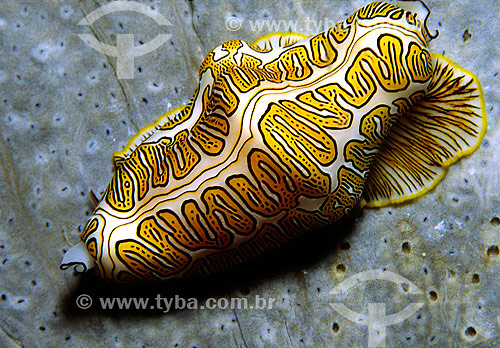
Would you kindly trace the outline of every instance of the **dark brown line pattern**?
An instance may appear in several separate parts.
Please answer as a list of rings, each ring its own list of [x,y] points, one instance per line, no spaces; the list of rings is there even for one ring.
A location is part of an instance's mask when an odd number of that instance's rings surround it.
[[[401,19],[404,12],[404,10],[394,5],[388,3],[380,2],[373,2],[360,9],[347,18],[346,22],[349,24],[353,23],[356,18],[360,20],[370,20],[379,17],[385,18],[389,18],[397,20]]]
[[[289,111],[277,104],[271,103],[265,113],[260,118],[259,129],[263,137],[264,142],[269,149],[274,152],[287,167],[301,173],[309,182],[315,186],[322,187],[324,186],[329,187],[328,180],[325,175],[320,169],[318,165],[327,166],[331,164],[337,157],[336,144],[335,140],[326,132],[315,124],[311,123],[312,119],[307,117],[307,114],[291,114]],[[294,173],[294,178],[298,175]]]
[[[268,217],[275,216],[286,208],[290,209],[298,206],[298,199],[301,194],[306,194],[293,178],[291,172],[287,171],[264,152],[259,149],[252,149],[248,157],[248,168],[251,175],[251,179],[244,175],[240,174],[230,176],[226,181],[227,184],[232,190],[246,205],[252,212]],[[255,181],[256,185],[251,182]]]
[[[190,263],[191,257],[186,253],[175,247],[169,240],[167,232],[158,225],[158,223],[154,217],[150,217],[141,221],[137,229],[137,236],[140,241],[133,239],[129,239],[121,240],[116,243],[116,254],[122,263],[126,264],[133,275],[128,275],[128,277],[125,272],[121,277],[138,278],[149,280],[156,280],[179,273]]]
[[[340,44],[344,43],[351,33],[351,25],[346,25],[345,21],[337,24],[333,27],[328,30],[328,37],[332,37],[334,40],[336,44]]]
[[[353,170],[345,166],[341,166],[337,174],[338,180],[338,185],[334,192],[330,194],[320,208],[321,213],[328,218],[329,224],[337,221],[349,214],[350,212],[359,201],[364,188],[365,179]]]
[[[338,53],[331,39],[332,35],[329,34],[329,32],[324,32],[315,36],[310,39],[310,49],[312,53],[311,63],[320,68],[327,66],[333,63],[337,59]]]
[[[430,52],[426,49],[414,42],[411,42],[409,46],[408,53],[406,57],[406,63],[408,67],[410,74],[412,82],[426,82],[431,78],[432,74],[432,61]]]
[[[195,124],[191,132],[191,140],[197,144],[206,155],[213,156],[217,156],[224,150],[225,144],[225,138],[229,133],[229,124],[226,117],[207,110],[207,105],[209,105],[209,98],[208,96],[209,90],[207,87],[203,93],[203,100],[202,104],[204,107],[197,122]]]
[[[123,165],[117,165],[115,173],[105,193],[105,200],[108,205],[113,209],[120,212],[125,212],[129,211],[133,209],[135,205],[135,201],[134,196],[135,191],[134,184],[132,180],[132,177],[127,170],[124,169]]]
[[[441,58],[437,58],[427,94],[418,93],[412,98],[419,103],[408,104],[405,111],[391,130],[383,145],[371,170],[368,180],[367,189],[364,193],[364,200],[369,203],[377,200],[416,194],[422,187],[430,187],[432,183],[443,174],[446,162],[451,160],[464,151],[471,148],[481,134],[481,106],[479,102],[479,92],[476,83],[473,78],[460,72]]]
[[[312,73],[312,68],[309,62],[310,60],[308,52],[305,46],[300,45],[290,47],[286,50],[277,58],[274,61],[264,64],[264,70],[275,71],[279,72],[278,79],[281,81],[300,81],[309,77]]]
[[[99,228],[99,223],[97,219],[95,218],[93,218],[89,220],[84,228],[84,229],[81,236],[82,240],[86,240],[90,235],[97,231],[98,226]]]
[[[328,88],[331,96],[337,95],[341,96],[344,101],[356,108],[360,108],[366,105],[377,92],[377,84],[386,91],[393,92],[403,91],[408,87],[410,80],[403,61],[403,44],[400,38],[396,36],[388,34],[384,34],[378,37],[378,53],[369,48],[361,49],[356,56],[346,75],[346,81],[352,91],[347,90],[336,82],[324,87]],[[422,78],[416,70],[412,75],[419,76],[419,81],[413,82],[421,82]],[[430,77],[431,71],[428,69],[425,81]],[[427,55],[420,55],[413,59],[418,59],[418,57],[425,59]],[[426,62],[420,62],[418,66],[423,65],[427,66]],[[409,65],[408,69],[412,69],[414,67]],[[365,65],[371,68],[366,70]],[[424,47],[420,50],[426,50]]]
[[[364,136],[364,140],[351,140],[346,144],[344,156],[346,161],[352,163],[353,167],[362,173],[367,173],[371,167],[374,160],[383,141],[387,136],[392,126],[397,119],[397,115],[391,115],[389,106],[381,105],[372,110],[367,114],[362,116],[359,133]]]
[[[248,235],[255,231],[256,222],[253,216],[247,212],[222,188],[212,188],[204,191],[200,198],[203,203],[203,211],[199,206],[197,202],[193,200],[189,200],[184,202],[181,207],[182,217],[187,223],[182,222],[180,217],[170,209],[160,210],[157,214],[158,218],[166,227],[167,233],[180,245],[189,250],[194,251],[202,249],[221,249],[228,248],[232,243],[236,235]]]

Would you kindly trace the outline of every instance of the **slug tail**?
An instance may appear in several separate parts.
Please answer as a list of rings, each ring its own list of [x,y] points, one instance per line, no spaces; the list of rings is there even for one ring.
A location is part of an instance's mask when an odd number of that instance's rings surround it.
[[[405,112],[391,130],[382,147],[368,176],[361,203],[362,206],[377,207],[404,202],[419,197],[432,189],[443,177],[447,168],[460,158],[472,153],[479,147],[486,129],[486,113],[483,95],[480,83],[476,76],[442,55],[432,54],[434,71],[427,93]]]
[[[94,260],[87,250],[86,246],[83,242],[79,242],[69,249],[65,254],[59,269],[65,270],[73,266],[76,273],[82,273],[94,267]]]

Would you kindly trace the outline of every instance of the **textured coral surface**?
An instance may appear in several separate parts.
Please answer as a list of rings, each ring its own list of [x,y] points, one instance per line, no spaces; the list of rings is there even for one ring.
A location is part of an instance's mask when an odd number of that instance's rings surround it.
[[[368,327],[348,320],[329,304],[340,303],[365,316],[379,303],[385,303],[385,314],[397,313],[412,303],[421,303],[420,309],[405,320],[386,327],[385,347],[499,347],[500,319],[500,214],[499,179],[500,125],[497,120],[500,106],[500,61],[498,1],[428,1],[432,14],[427,25],[440,31],[439,37],[430,44],[433,51],[441,53],[477,75],[483,85],[489,126],[479,150],[450,168],[440,185],[420,199],[402,205],[355,212],[350,219],[299,239],[270,255],[226,273],[198,281],[132,286],[105,283],[90,275],[79,276],[58,270],[64,251],[79,241],[80,230],[94,207],[88,191],[102,192],[112,173],[111,153],[120,150],[133,134],[165,112],[190,100],[197,81],[197,67],[211,48],[234,37],[252,41],[272,31],[316,33],[341,20],[368,1],[154,1],[144,2],[166,17],[170,24],[161,26],[140,12],[115,12],[102,17],[89,26],[79,25],[80,20],[107,1],[35,1],[7,0],[0,3],[0,229],[0,347],[275,347],[369,346],[369,338],[383,340],[383,332],[369,334]],[[77,34],[90,34],[101,41],[115,46],[119,34],[133,34],[136,47],[151,41],[159,33],[171,35],[165,44],[152,52],[134,59],[133,79],[117,79],[117,59],[94,50],[81,40]],[[210,297],[223,303],[231,298],[275,300],[271,308],[255,309],[179,309],[166,312],[157,306],[157,298],[193,298],[202,306]],[[408,279],[396,284],[382,280],[371,280],[331,293],[339,284],[360,272],[384,269]],[[103,310],[100,298],[149,298],[146,310]],[[90,309],[79,309],[76,300],[85,293],[94,300]],[[410,281],[422,291],[412,295]]]

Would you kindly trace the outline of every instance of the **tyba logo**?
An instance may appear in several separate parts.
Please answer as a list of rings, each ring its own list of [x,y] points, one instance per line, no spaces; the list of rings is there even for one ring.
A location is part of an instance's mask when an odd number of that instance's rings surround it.
[[[78,34],[79,37],[88,45],[94,49],[109,56],[117,57],[117,75],[119,79],[130,79],[134,78],[134,58],[147,54],[155,50],[164,44],[171,36],[171,34],[158,34],[154,39],[142,45],[138,46],[134,46],[134,34],[117,34],[116,39],[117,43],[116,46],[109,45],[97,40],[92,34]],[[77,24],[83,26],[91,26],[95,21],[104,16],[115,12],[126,11],[130,11],[140,13],[152,19],[160,26],[171,26],[170,22],[162,15],[158,12],[143,4],[131,1],[116,1],[100,7],[90,13]]]
[[[368,314],[364,314],[358,313],[352,310],[342,303],[329,303],[334,310],[347,319],[359,325],[368,326],[368,348],[385,347],[386,327],[405,320],[415,313],[425,304],[417,301],[416,303],[411,303],[399,312],[391,314],[386,313],[386,303],[367,303]],[[347,292],[351,288],[361,283],[378,280],[386,281],[394,283],[404,288],[406,293],[412,295],[423,295],[422,291],[413,283],[407,279],[399,275],[389,271],[380,269],[375,269],[358,273],[345,280],[331,291],[330,294],[337,296]]]

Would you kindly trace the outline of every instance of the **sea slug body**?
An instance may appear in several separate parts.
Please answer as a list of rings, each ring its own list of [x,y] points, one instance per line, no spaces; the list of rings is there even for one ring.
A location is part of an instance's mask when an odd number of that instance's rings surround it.
[[[195,277],[222,270],[286,243],[289,239],[313,229],[332,223],[349,214],[356,205],[377,206],[397,203],[420,196],[432,188],[441,178],[450,164],[476,149],[485,131],[486,117],[480,84],[475,76],[444,57],[430,52],[428,43],[433,38],[426,26],[428,11],[421,1],[403,2],[404,8],[382,2],[370,3],[327,31],[311,36],[287,33],[267,35],[251,44],[241,40],[232,40],[212,49],[200,66],[199,83],[191,102],[163,116],[132,139],[125,149],[114,155],[115,173],[83,231],[82,240],[65,254],[61,268],[78,265],[85,269],[93,268],[102,277],[119,281],[155,281],[178,277]]]

